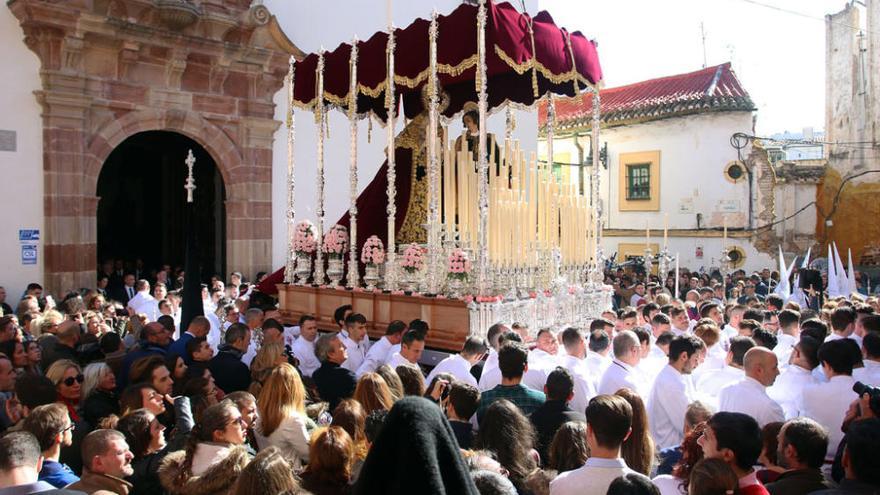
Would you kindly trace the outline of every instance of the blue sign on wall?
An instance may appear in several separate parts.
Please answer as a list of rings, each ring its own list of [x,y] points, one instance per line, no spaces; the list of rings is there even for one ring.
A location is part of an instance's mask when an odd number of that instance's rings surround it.
[[[39,229],[19,229],[19,242],[34,242],[40,240],[40,233]]]
[[[37,246],[33,244],[22,244],[21,247],[21,261],[22,265],[37,265]]]

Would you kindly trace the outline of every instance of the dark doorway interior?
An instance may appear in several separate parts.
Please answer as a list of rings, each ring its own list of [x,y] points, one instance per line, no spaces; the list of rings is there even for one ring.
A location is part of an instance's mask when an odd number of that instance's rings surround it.
[[[161,131],[148,131],[131,136],[114,149],[104,164],[98,179],[97,194],[99,201],[97,211],[97,251],[99,262],[110,258],[131,261],[142,259],[146,269],[150,270],[166,264],[183,266],[184,262],[186,219],[186,192],[184,186],[187,175],[186,157],[188,150],[192,150],[196,160],[194,171],[196,186],[194,193],[196,226],[203,276],[218,274],[225,280],[225,190],[223,180],[213,159],[203,147],[188,137],[173,132]]]

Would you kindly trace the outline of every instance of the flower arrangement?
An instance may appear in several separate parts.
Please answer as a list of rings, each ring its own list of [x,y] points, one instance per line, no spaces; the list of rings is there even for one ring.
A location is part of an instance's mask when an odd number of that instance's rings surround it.
[[[368,265],[377,265],[383,263],[385,259],[385,252],[383,242],[375,235],[371,235],[366,241],[362,249],[361,258],[361,262],[362,262]]]
[[[412,274],[422,269],[424,265],[424,252],[423,248],[414,243],[410,243],[403,252],[403,258],[401,265],[407,273]]]
[[[469,273],[471,270],[471,262],[466,252],[459,248],[457,248],[448,256],[447,270],[449,278],[461,280],[467,280]]]
[[[348,241],[348,233],[346,227],[336,224],[330,230],[324,237],[322,249],[322,252],[328,255],[331,259],[336,258],[341,258],[346,248]]]
[[[315,228],[312,222],[308,220],[301,220],[296,226],[293,239],[294,249],[297,255],[309,255],[315,252],[317,245],[315,234]]]

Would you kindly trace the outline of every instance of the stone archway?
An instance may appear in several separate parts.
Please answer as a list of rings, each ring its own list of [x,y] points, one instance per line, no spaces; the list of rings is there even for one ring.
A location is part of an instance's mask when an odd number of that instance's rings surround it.
[[[215,274],[225,280],[226,225],[225,184],[220,170],[211,153],[194,140],[178,132],[164,131],[143,131],[135,134],[116,146],[105,161],[98,178],[96,194],[99,198],[96,211],[97,255],[100,263],[110,260],[140,260],[145,271],[167,265],[172,268],[183,267],[185,260],[187,231],[193,232],[197,241],[203,283]],[[189,172],[184,159],[190,151],[196,160],[193,171],[196,187],[194,191],[194,208],[190,216],[184,185]]]
[[[252,4],[252,0],[202,0],[196,4],[187,0],[144,1],[140,0],[80,1],[12,0],[6,5],[20,21],[25,43],[40,58],[42,87],[35,95],[43,109],[44,235],[44,286],[54,294],[94,285],[97,265],[96,186],[102,164],[117,145],[138,132],[160,130],[178,132],[201,144],[214,158],[226,185],[226,265],[252,277],[257,271],[271,269],[271,179],[273,134],[281,123],[275,120],[274,96],[284,83],[290,54],[300,58],[304,55],[289,41],[265,6]]]

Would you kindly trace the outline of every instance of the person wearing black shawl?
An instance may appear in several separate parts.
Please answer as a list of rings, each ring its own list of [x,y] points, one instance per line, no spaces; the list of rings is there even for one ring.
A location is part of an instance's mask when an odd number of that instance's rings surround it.
[[[396,403],[388,414],[386,420],[365,461],[354,489],[354,494],[407,494],[416,493],[428,495],[438,494],[475,495],[479,494],[464,462],[450,425],[436,404],[420,397],[409,396]]]

